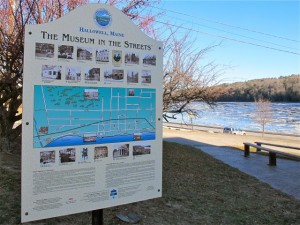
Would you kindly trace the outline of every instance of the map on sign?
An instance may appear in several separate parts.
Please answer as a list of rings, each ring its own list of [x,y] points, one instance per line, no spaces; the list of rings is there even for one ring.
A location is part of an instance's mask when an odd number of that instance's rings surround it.
[[[80,145],[110,143],[147,140],[155,140],[155,122],[156,90],[144,88],[117,88],[101,87],[97,88],[87,87],[35,85],[34,88],[34,114],[33,118],[34,122],[33,131],[33,147],[37,148]]]

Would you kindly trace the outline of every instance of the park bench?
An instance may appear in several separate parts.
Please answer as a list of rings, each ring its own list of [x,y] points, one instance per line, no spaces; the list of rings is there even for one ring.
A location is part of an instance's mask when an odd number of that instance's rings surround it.
[[[250,147],[253,147],[260,151],[261,150],[267,151],[269,154],[269,163],[268,165],[272,166],[276,166],[276,158],[277,154],[280,155],[295,159],[300,160],[300,156],[284,152],[276,150],[262,146],[262,144],[267,144],[271,146],[282,147],[295,149],[299,149],[294,147],[279,145],[271,144],[260,142],[255,142],[255,144],[251,143],[244,142],[244,156],[246,157],[250,157]]]

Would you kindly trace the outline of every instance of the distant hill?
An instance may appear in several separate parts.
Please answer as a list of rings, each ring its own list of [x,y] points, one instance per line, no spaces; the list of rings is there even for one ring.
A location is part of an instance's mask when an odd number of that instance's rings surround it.
[[[244,101],[251,102],[260,97],[267,99],[273,102],[300,102],[300,74],[295,74],[297,75],[284,76],[277,78],[272,78],[258,79],[252,80],[245,82],[238,82],[230,84],[222,84],[212,88],[217,89],[219,94],[216,101],[240,101]]]

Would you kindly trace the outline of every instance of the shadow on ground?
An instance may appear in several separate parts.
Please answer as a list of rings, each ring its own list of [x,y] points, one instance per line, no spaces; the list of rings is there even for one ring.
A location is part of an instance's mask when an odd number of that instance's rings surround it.
[[[300,201],[300,162],[292,160],[279,158],[277,160],[277,166],[268,166],[268,156],[260,154],[251,154],[249,158],[244,157],[243,152],[231,147],[223,146],[217,146],[209,144],[180,137],[173,137],[171,138],[164,138],[165,141],[188,145],[192,146],[216,158],[233,167],[238,169],[243,172],[255,177],[261,181],[267,183],[274,188],[281,190],[281,191],[294,197]]]

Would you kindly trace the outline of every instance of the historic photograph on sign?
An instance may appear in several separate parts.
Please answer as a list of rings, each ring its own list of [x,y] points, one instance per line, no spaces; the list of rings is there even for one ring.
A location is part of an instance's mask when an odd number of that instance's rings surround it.
[[[105,70],[104,73],[104,78],[105,82],[123,82],[124,80],[124,70],[118,69],[108,69],[110,70]]]
[[[75,162],[76,158],[76,149],[74,148],[65,148],[67,149],[63,149],[59,150],[59,159],[61,164],[66,163]]]
[[[84,98],[85,100],[89,100],[98,99],[99,97],[98,89],[84,89]]]
[[[55,151],[41,151],[40,154],[40,163],[42,167],[51,166],[55,163]]]
[[[142,140],[142,133],[134,133],[133,138],[134,141],[138,141]]]
[[[130,52],[126,52],[125,57],[125,64],[130,65],[130,64],[137,65],[139,64],[139,55],[138,53]]]
[[[129,89],[128,92],[128,96],[134,96],[135,94],[134,89]]]
[[[36,43],[35,50],[35,56],[38,57],[53,58],[54,56],[54,44],[44,43]]]
[[[146,84],[151,84],[151,71],[149,70],[143,70],[142,73],[141,79],[141,83]]]
[[[118,66],[122,64],[122,51],[117,50],[113,50],[112,53],[112,61],[115,66]]]
[[[88,81],[100,81],[100,68],[94,68],[86,67],[85,69],[84,67],[84,72],[85,80]]]
[[[138,78],[139,74],[138,71],[132,70],[128,70],[127,73],[127,83],[130,84],[137,84],[139,79]]]
[[[58,58],[63,59],[73,59],[73,55],[74,47],[72,46],[63,45],[59,45],[58,48]]]
[[[52,65],[42,65],[42,70],[41,74],[42,80],[61,80],[61,74],[62,66]]]
[[[141,144],[137,144],[133,145],[133,156],[146,155],[151,153],[151,145],[148,143],[145,143]]]
[[[95,59],[96,57],[96,62],[109,62],[109,50],[107,49],[96,49],[96,54]]]
[[[108,147],[106,146],[98,146],[94,148],[94,160],[96,161],[101,159],[104,158],[108,157]]]
[[[66,67],[66,74],[65,79],[67,80],[76,81],[80,81],[81,79],[81,68],[79,67],[74,66],[72,67]]]
[[[144,53],[143,60],[143,65],[148,65],[155,66],[156,64],[156,56],[152,54],[146,53],[145,55]]]
[[[92,54],[93,56],[92,51],[93,51],[92,48],[78,47],[77,50],[77,60],[86,60],[91,61],[92,59]]]
[[[89,149],[86,147],[80,149],[80,153],[79,158],[80,156],[80,162],[86,162],[90,161],[89,158]]]
[[[113,148],[113,158],[127,157],[129,156],[129,144],[116,144],[118,145],[114,145]]]
[[[39,134],[45,134],[43,135],[48,134],[48,126],[41,126],[38,131]]]
[[[88,134],[84,134],[83,137],[83,142],[96,142],[97,138],[97,137],[96,133],[86,133]]]

